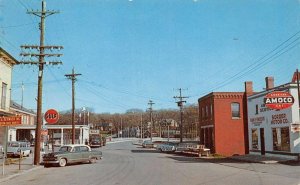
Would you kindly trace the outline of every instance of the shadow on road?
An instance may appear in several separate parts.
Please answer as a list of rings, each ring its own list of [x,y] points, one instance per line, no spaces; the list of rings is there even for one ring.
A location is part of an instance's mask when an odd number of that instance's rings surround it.
[[[224,158],[220,158],[206,157],[202,157],[186,156],[174,154],[173,156],[169,156],[167,157],[177,161],[181,163],[249,163],[249,162],[233,160],[234,159]]]
[[[161,153],[159,151],[155,150],[147,149],[149,150],[145,149],[143,150],[131,150],[132,153]]]

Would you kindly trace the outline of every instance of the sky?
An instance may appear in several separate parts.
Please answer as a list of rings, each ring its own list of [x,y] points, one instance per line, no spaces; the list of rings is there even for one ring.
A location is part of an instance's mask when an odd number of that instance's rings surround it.
[[[72,104],[71,91],[71,82],[63,75],[71,73],[73,66],[76,73],[80,73],[75,84],[76,108],[89,107],[91,111],[99,113],[123,113],[132,108],[147,110],[149,99],[154,101],[153,109],[178,109],[173,97],[179,95],[178,88],[183,88],[182,95],[190,97],[186,99],[188,104],[196,104],[199,98],[211,92],[229,92],[244,91],[244,81],[253,81],[255,91],[262,91],[265,86],[265,76],[271,76],[275,77],[275,86],[290,82],[294,71],[299,68],[300,56],[300,0],[141,0],[47,0],[47,10],[59,10],[60,13],[52,15],[46,18],[45,45],[60,45],[65,48],[57,52],[64,54],[59,58],[64,64],[59,66],[45,66],[43,84],[43,111],[52,108],[62,111],[71,109]],[[8,52],[18,60],[27,59],[20,56],[21,50],[20,45],[39,45],[39,18],[25,12],[41,9],[41,0],[0,0],[0,46]],[[12,99],[21,105],[22,99],[22,83],[24,84],[23,97],[23,105],[30,109],[36,110],[37,83],[38,67],[29,65],[18,65],[13,68],[12,90]],[[46,58],[50,61],[56,58]]]

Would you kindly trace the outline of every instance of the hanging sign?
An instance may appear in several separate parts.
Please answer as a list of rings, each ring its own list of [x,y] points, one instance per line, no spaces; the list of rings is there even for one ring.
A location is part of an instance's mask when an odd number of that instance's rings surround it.
[[[264,99],[265,106],[271,109],[279,110],[288,108],[292,106],[294,102],[294,98],[289,92],[275,91],[266,95]]]
[[[20,125],[21,123],[21,116],[14,116],[12,117],[0,117],[0,126],[11,126]]]

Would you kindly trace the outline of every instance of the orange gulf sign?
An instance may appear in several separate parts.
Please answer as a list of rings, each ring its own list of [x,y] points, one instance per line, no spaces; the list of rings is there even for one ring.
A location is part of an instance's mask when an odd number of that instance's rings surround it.
[[[19,116],[15,116],[11,117],[0,117],[0,126],[9,126],[20,125],[21,123],[21,117]]]
[[[275,91],[270,93],[265,96],[264,101],[265,105],[271,109],[280,110],[280,109],[284,109],[288,108],[292,106],[294,102],[294,98],[289,92]]]
[[[59,114],[56,110],[52,109],[49,109],[44,115],[44,117],[45,121],[49,124],[53,124],[57,123],[57,122],[59,119]]]

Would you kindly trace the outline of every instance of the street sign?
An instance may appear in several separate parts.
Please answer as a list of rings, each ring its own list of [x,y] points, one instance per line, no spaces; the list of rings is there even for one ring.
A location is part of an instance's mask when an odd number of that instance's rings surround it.
[[[44,118],[47,123],[49,124],[53,124],[57,123],[57,122],[59,119],[59,114],[56,110],[52,109],[49,109],[49,111],[48,109],[44,115]]]
[[[11,117],[0,117],[0,126],[9,126],[20,125],[21,123],[21,116],[13,116]]]
[[[270,93],[265,96],[264,101],[265,104],[268,108],[277,110],[284,109],[288,108],[292,106],[294,102],[294,98],[289,92],[275,91]]]

